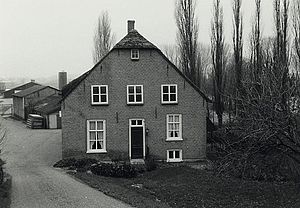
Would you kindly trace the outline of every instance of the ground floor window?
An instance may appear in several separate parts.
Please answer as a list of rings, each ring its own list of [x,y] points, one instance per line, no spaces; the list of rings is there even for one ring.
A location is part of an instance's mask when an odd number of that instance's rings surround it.
[[[106,124],[105,120],[88,120],[87,123],[87,153],[97,153],[106,152]]]
[[[167,150],[167,162],[181,162],[182,160],[182,150],[178,149],[174,150]]]

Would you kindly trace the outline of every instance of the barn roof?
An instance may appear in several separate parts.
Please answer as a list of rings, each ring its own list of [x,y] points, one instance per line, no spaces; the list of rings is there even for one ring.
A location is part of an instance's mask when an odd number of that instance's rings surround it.
[[[58,91],[58,90],[52,87],[48,86],[39,85],[35,85],[31,87],[21,91],[17,93],[14,93],[13,96],[18,97],[26,97],[26,96],[31,94],[37,92],[46,88],[52,88]]]
[[[34,108],[35,111],[46,115],[50,114],[54,112],[58,112],[61,108],[60,102],[61,100],[61,96],[59,95],[52,95],[42,100],[37,103],[36,104]]]

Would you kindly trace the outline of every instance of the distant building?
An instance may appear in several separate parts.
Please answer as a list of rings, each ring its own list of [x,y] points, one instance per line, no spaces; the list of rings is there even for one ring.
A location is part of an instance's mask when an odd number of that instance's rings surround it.
[[[58,95],[60,91],[50,86],[35,85],[31,87],[16,93],[12,95],[13,99],[13,113],[15,117],[18,117],[23,119],[27,119],[28,114],[32,112],[33,110],[34,105],[38,102],[52,95]]]
[[[8,90],[4,92],[3,93],[3,98],[12,98],[12,95],[15,93],[17,93],[21,91],[29,88],[33,86],[41,86],[41,85],[37,83],[33,80],[31,80],[31,81],[27,83],[16,87],[12,89]]]
[[[1,82],[0,80],[0,94],[4,92],[6,89],[6,83],[5,82]]]
[[[44,119],[44,127],[48,129],[60,129],[61,127],[61,112],[60,114],[61,107],[60,103],[61,99],[61,95],[59,95],[55,94],[55,95],[50,96],[42,100],[37,103],[36,104],[34,108],[34,113],[41,115]]]

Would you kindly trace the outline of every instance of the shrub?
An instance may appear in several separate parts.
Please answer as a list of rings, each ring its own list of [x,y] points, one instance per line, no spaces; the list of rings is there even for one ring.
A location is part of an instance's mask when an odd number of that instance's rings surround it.
[[[68,167],[75,167],[76,163],[77,162],[75,158],[65,158],[67,159],[63,159],[54,164],[53,167],[61,168]]]
[[[114,177],[131,178],[135,177],[137,174],[137,172],[135,168],[131,164],[125,163],[119,163],[113,162],[115,163],[98,163],[91,166],[91,169],[92,173],[96,175],[100,175],[110,177]]]
[[[75,165],[77,171],[84,172],[90,169],[90,168],[92,164],[96,164],[98,161],[98,160],[90,158],[84,158],[76,160]]]
[[[149,171],[155,170],[157,168],[157,164],[155,160],[153,159],[155,158],[149,157],[147,158],[146,158],[145,162],[146,170]]]
[[[0,184],[2,184],[4,180],[4,175],[3,166],[5,163],[0,157]]]

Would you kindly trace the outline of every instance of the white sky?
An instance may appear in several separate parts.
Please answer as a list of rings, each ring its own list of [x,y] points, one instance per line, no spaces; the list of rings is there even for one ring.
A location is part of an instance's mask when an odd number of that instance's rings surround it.
[[[176,37],[176,29],[174,17],[174,0],[64,0],[0,0],[0,78],[19,77],[26,77],[31,78],[52,76],[56,76],[59,71],[63,70],[68,72],[69,74],[78,75],[90,69],[93,65],[92,57],[93,37],[96,24],[97,18],[102,11],[108,11],[111,18],[111,24],[113,32],[115,32],[117,42],[126,35],[127,29],[127,20],[132,19],[136,20],[136,29],[151,42],[158,46],[166,44],[174,44]],[[199,17],[200,37],[200,41],[209,45],[210,37],[210,24],[212,16],[212,8],[213,0],[197,0],[197,16]],[[262,0],[263,26],[264,35],[271,35],[273,26],[272,4],[273,0]],[[254,0],[243,0],[244,28],[244,40],[248,42],[251,23],[253,21],[254,9]],[[232,9],[231,11],[232,0],[220,0],[224,8],[225,32],[225,38],[228,43],[231,43],[232,35]]]

